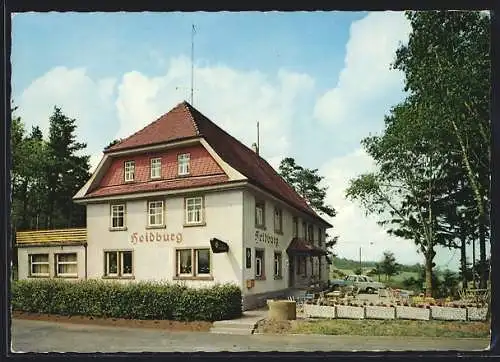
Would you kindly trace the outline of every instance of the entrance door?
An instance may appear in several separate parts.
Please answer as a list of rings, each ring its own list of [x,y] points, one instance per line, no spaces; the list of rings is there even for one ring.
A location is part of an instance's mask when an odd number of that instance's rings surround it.
[[[293,287],[295,284],[295,256],[290,256],[289,259],[289,276],[288,281],[289,281],[288,285],[289,287]]]

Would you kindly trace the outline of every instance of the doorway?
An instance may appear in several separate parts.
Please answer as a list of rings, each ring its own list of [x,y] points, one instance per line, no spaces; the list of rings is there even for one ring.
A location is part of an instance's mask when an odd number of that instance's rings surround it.
[[[295,256],[289,256],[289,270],[288,287],[293,287],[295,284]]]

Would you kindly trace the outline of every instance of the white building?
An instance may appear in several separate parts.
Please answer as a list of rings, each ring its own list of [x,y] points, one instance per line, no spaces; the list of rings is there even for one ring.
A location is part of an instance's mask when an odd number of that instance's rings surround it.
[[[242,288],[245,310],[260,305],[268,298],[285,295],[291,289],[327,282],[328,268],[324,250],[325,232],[331,225],[316,214],[308,205],[255,150],[248,148],[221,129],[185,101],[146,127],[104,151],[104,156],[91,178],[75,196],[74,201],[87,206],[87,229],[23,233],[18,234],[19,278],[42,277],[89,278],[121,280],[153,280],[178,281],[198,288],[216,283],[235,283]]]

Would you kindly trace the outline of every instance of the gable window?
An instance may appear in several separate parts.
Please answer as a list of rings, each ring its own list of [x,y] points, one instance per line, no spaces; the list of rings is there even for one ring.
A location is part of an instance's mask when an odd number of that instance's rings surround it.
[[[154,179],[161,178],[161,158],[152,158],[150,162],[150,175],[151,179]]]
[[[265,226],[265,203],[263,202],[256,202],[255,211],[255,226],[260,228],[264,228]]]
[[[148,204],[148,226],[163,226],[164,224],[164,205],[163,201],[149,201]]]
[[[281,279],[282,275],[282,253],[280,252],[275,252],[274,255],[274,275],[275,279]]]
[[[275,206],[274,213],[274,226],[275,232],[280,233],[282,233],[282,210],[276,207]]]
[[[106,277],[133,277],[133,251],[107,251],[104,253],[105,261],[105,269],[104,267]]]
[[[313,226],[311,223],[308,227],[308,231],[307,235],[308,239],[311,243],[314,243],[314,239]]]
[[[114,204],[116,205],[111,205],[111,229],[123,229],[125,226],[125,204]]]
[[[124,178],[125,182],[134,181],[135,173],[135,161],[126,161],[124,165]]]
[[[203,216],[203,197],[193,197],[185,199],[185,219],[187,225],[191,225],[202,224],[204,220]]]
[[[293,237],[297,237],[299,236],[298,227],[298,219],[297,217],[293,217]]]
[[[265,279],[264,250],[262,249],[256,249],[255,252],[255,275],[256,279]]]
[[[178,175],[182,176],[183,175],[189,175],[190,171],[190,155],[191,154],[188,153],[184,154],[179,154],[178,157]]]
[[[55,274],[59,277],[77,277],[77,253],[68,253],[66,254],[55,254],[56,263]]]
[[[29,256],[30,272],[30,276],[50,277],[49,276],[49,255],[47,254],[30,254]]]

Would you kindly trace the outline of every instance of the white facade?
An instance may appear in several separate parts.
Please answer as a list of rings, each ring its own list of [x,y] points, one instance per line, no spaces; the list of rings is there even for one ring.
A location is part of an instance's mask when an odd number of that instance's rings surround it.
[[[318,246],[318,238],[324,239],[324,229],[316,221],[279,200],[255,188],[241,187],[239,189],[200,191],[195,194],[179,194],[130,199],[115,199],[87,204],[87,246],[19,247],[19,279],[30,278],[29,254],[49,254],[50,277],[55,276],[55,254],[77,252],[78,274],[71,278],[115,280],[123,282],[138,281],[160,281],[180,283],[193,287],[204,287],[219,283],[233,283],[241,287],[247,309],[271,296],[285,294],[289,288],[309,286],[312,274],[319,274],[320,281],[327,282],[327,264],[324,256],[320,257],[322,261],[321,272],[312,263],[318,263],[318,257],[304,257],[305,269],[298,266],[300,257],[288,255],[287,249],[295,236],[294,217],[298,221],[297,230],[299,238],[307,237],[303,225],[312,226],[314,231],[314,245]],[[199,276],[196,272],[196,259],[192,253],[192,275],[179,275],[177,251],[186,249],[208,251],[210,258],[210,273]],[[132,269],[127,275],[109,275],[107,252],[131,252]],[[193,226],[186,224],[186,198],[201,197],[203,201],[202,223]],[[157,227],[148,226],[148,201],[163,201],[163,226]],[[112,205],[124,205],[124,226],[117,229],[112,228]],[[222,253],[213,253],[209,243],[213,237],[228,243],[229,251]],[[256,203],[264,203],[265,228],[256,226]],[[257,275],[256,252],[262,250],[262,275]],[[281,210],[281,232],[275,228],[275,208]],[[247,261],[247,249],[251,254]]]
[[[106,277],[104,251],[133,251],[133,271],[131,279],[145,281],[171,281],[178,280],[184,282],[189,286],[208,286],[215,283],[235,283],[241,286],[242,280],[241,264],[242,260],[242,226],[243,222],[242,207],[242,191],[231,190],[227,191],[199,194],[204,200],[204,224],[189,227],[185,223],[185,196],[172,196],[156,197],[151,200],[164,200],[164,210],[165,226],[158,228],[148,227],[148,199],[106,202],[87,205],[88,254],[88,278],[98,278],[122,279]],[[229,244],[229,252],[222,254],[210,253],[210,276],[196,277],[196,275],[180,277],[177,272],[176,249],[210,249],[210,239],[215,237]],[[110,230],[110,205],[124,202],[126,206],[125,221],[125,230]]]
[[[61,245],[57,246],[34,246],[18,247],[18,279],[39,278],[50,278],[79,279],[86,279],[85,246],[81,245]],[[62,275],[57,272],[58,261],[57,258],[58,255],[66,255],[69,254],[76,255],[76,261],[75,274],[70,275]],[[47,270],[47,275],[40,275],[46,273],[33,273],[32,262],[41,264],[45,262],[45,255],[47,259],[46,266],[43,266],[44,271]],[[44,261],[30,260],[30,257],[34,257]]]

